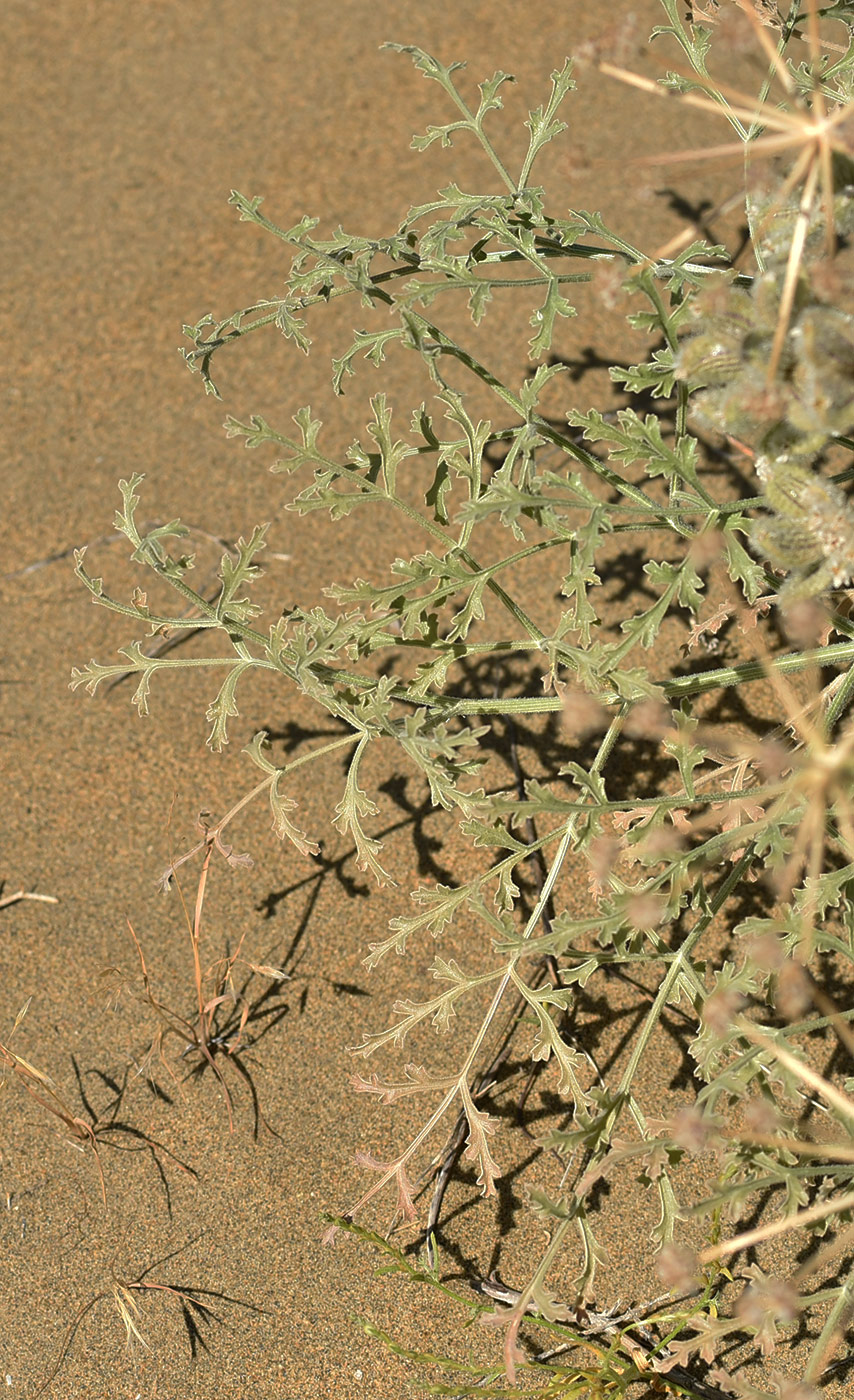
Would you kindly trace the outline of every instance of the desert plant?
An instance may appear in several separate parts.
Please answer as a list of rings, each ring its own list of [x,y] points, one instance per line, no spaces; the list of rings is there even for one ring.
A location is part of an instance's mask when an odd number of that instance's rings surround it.
[[[77,574],[97,602],[153,633],[209,630],[224,644],[202,656],[149,656],[135,640],[112,665],[91,661],[71,681],[91,691],[117,675],[136,675],[135,705],[146,715],[152,677],[171,668],[215,667],[226,676],[207,710],[212,750],[227,744],[241,684],[259,670],[274,673],[341,725],[341,737],[278,765],[262,733],[245,750],[262,777],[237,807],[266,792],[276,830],[304,859],[317,847],[293,821],[296,770],[334,754],[350,757],[334,823],[379,885],[391,880],[369,822],[378,810],[361,777],[368,747],[385,739],[469,840],[472,861],[453,883],[419,888],[364,959],[375,969],[428,933],[437,940],[464,915],[472,965],[437,952],[425,1000],[397,999],[389,1027],[367,1032],[356,1052],[366,1058],[432,1026],[448,1032],[462,1003],[478,1007],[471,1036],[453,1035],[441,1070],[407,1062],[398,1077],[356,1074],[353,1087],[387,1102],[424,1097],[424,1122],[390,1162],[359,1158],[376,1177],[343,1217],[348,1226],[391,1187],[399,1217],[416,1219],[414,1174],[435,1151],[428,1252],[435,1281],[443,1186],[463,1150],[486,1197],[495,1193],[509,1145],[486,1108],[509,1053],[556,1067],[555,1089],[571,1120],[540,1139],[564,1164],[560,1192],[531,1186],[528,1198],[549,1242],[521,1288],[490,1285],[504,1332],[503,1378],[454,1371],[439,1393],[507,1395],[522,1364],[548,1395],[619,1395],[651,1368],[681,1394],[771,1395],[754,1368],[799,1320],[810,1345],[798,1381],[778,1375],[773,1394],[803,1398],[826,1379],[854,1303],[847,1231],[815,1253],[810,1233],[843,1226],[852,1211],[849,1096],[812,1068],[797,1039],[835,1029],[850,1055],[852,1011],[838,1010],[823,987],[834,978],[849,987],[854,950],[852,768],[854,513],[845,490],[854,424],[854,309],[840,246],[854,222],[846,127],[854,104],[854,14],[850,5],[709,3],[684,19],[675,0],[662,0],[666,20],[654,35],[677,44],[691,71],[667,74],[662,91],[728,120],[750,172],[745,198],[754,265],[736,268],[726,247],[694,236],[656,254],[587,210],[554,216],[532,174],[541,149],[566,129],[557,113],[575,85],[570,61],[552,74],[550,97],[528,115],[528,153],[512,174],[490,132],[507,73],[483,81],[476,107],[459,85],[458,70],[411,46],[392,45],[442,90],[457,115],[413,141],[417,148],[474,137],[491,165],[498,192],[468,193],[454,183],[408,213],[390,236],[317,235],[315,218],[280,228],[262,212],[260,197],[230,196],[240,216],[294,251],[284,291],[219,320],[209,314],[188,328],[187,362],[214,395],[213,360],[248,335],[274,327],[308,354],[310,316],[334,300],[355,298],[366,321],[332,363],[338,392],[365,359],[378,368],[394,350],[411,351],[425,383],[404,435],[396,436],[386,393],[373,395],[367,431],[339,458],[322,448],[321,423],[301,407],[294,432],[228,416],[226,434],[277,454],[272,471],[298,481],[291,511],[400,516],[425,532],[425,551],[394,561],[387,579],[328,585],[329,607],[295,608],[264,623],[251,596],[268,527],[257,527],[223,558],[215,598],[194,589],[180,521],[146,531],[136,524],[141,477],[123,481],[117,523],[137,563],[194,609],[192,620],[137,589],[128,602],[113,597],[78,554]],[[605,1257],[595,1232],[598,1184],[638,1172],[659,1203],[652,1237],[666,1282],[695,1296],[654,1314],[667,1338],[652,1338],[640,1371],[634,1319],[595,1340],[585,1308]],[[565,367],[551,351],[574,283],[604,276],[630,300],[629,324],[650,337],[648,360],[610,373],[629,399],[617,412],[554,410]],[[619,1073],[607,1077],[568,1029],[596,986],[655,970]],[[695,1101],[664,1121],[642,1092],[640,1068],[653,1063],[672,1015],[690,1022]],[[740,16],[768,56],[768,78],[754,99],[709,76],[718,20]],[[522,383],[506,383],[489,362],[488,303],[500,294],[532,307]],[[630,613],[611,623],[596,591],[624,548],[641,542],[647,558]],[[566,606],[557,624],[541,622],[508,578],[523,560],[555,571]],[[594,1347],[600,1360],[581,1369],[521,1351],[529,1317]],[[774,720],[724,728],[708,718],[715,701],[765,679],[778,710]],[[813,1254],[782,1282],[762,1271],[762,1244],[791,1230]],[[735,1311],[726,1310],[727,1260],[760,1246]],[[575,1236],[580,1245],[566,1305],[558,1305],[547,1282]],[[709,1163],[714,1189],[692,1202],[681,1164],[694,1154]],[[515,728],[524,720],[542,757],[538,778],[521,770]],[[512,755],[498,788],[475,785],[492,745]],[[839,1145],[807,1132],[815,1102],[839,1123]],[[752,157],[795,152],[793,167],[756,181]],[[568,900],[570,860],[589,869],[586,908]],[[463,298],[475,328],[464,341],[442,308]],[[738,655],[712,666],[700,645],[729,634]],[[211,1044],[197,961],[197,1049]],[[725,1239],[727,1219],[755,1212],[764,1220]],[[761,912],[742,917],[737,897],[750,881]],[[541,744],[548,715],[561,717],[562,743]],[[668,641],[681,629],[686,664],[674,671]],[[694,1252],[673,1241],[682,1228],[703,1236]],[[656,755],[656,768],[632,764],[639,742]],[[492,396],[494,422],[472,406]],[[802,1286],[819,1272],[826,1284],[809,1295]],[[603,63],[602,84],[626,73]]]

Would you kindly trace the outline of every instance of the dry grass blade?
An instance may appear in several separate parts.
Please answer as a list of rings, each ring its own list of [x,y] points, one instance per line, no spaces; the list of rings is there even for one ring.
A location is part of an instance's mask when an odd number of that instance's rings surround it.
[[[117,1311],[125,1329],[127,1345],[129,1345],[134,1337],[145,1347],[148,1348],[148,1344],[139,1329],[136,1320],[140,1315],[139,1305],[128,1287],[118,1282],[113,1287],[113,1300]]]
[[[202,949],[202,926],[210,865],[215,849],[231,864],[252,864],[249,856],[237,856],[222,842],[221,833],[228,821],[244,806],[248,798],[235,805],[215,827],[208,824],[209,813],[200,813],[199,828],[202,838],[186,856],[171,862],[162,886],[174,881],[179,894],[190,945],[194,1011],[186,1015],[176,1010],[156,994],[139,938],[129,919],[127,923],[140,969],[135,979],[126,978],[117,967],[109,969],[107,975],[117,978],[116,996],[127,990],[134,991],[154,1011],[160,1024],[138,1069],[153,1080],[155,1064],[164,1070],[182,1095],[184,1087],[166,1050],[166,1041],[177,1041],[181,1047],[179,1058],[198,1057],[190,1075],[205,1065],[214,1073],[224,1097],[230,1131],[234,1132],[234,1112],[232,1095],[217,1059],[220,1054],[227,1053],[245,1082],[252,1086],[247,1070],[238,1057],[253,1010],[244,987],[236,986],[235,972],[238,967],[278,983],[289,980],[289,974],[273,964],[254,962],[243,953],[245,933],[240,936],[234,949],[205,967]],[[191,910],[176,872],[184,860],[201,851],[204,855]],[[273,1132],[256,1103],[256,1116]],[[250,797],[270,785],[265,781]]]
[[[3,1072],[0,1087],[5,1085],[5,1071],[10,1069],[32,1099],[61,1122],[73,1137],[92,1148],[98,1170],[102,1200],[106,1207],[106,1188],[95,1127],[76,1114],[61,1096],[51,1077],[17,1054],[11,1047],[11,1039],[25,1018],[31,1002],[30,997],[17,1014],[8,1043],[0,1042],[0,1066]]]

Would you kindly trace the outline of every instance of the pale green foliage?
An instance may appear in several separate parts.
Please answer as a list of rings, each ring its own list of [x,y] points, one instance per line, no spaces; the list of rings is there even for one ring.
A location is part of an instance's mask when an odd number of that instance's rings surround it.
[[[389,1027],[367,1031],[357,1051],[366,1057],[430,1026],[452,1035],[451,1071],[407,1063],[403,1079],[355,1076],[354,1088],[387,1101],[424,1095],[425,1126],[390,1164],[361,1159],[380,1176],[348,1213],[348,1221],[389,1184],[407,1217],[413,1210],[409,1172],[434,1129],[458,1115],[483,1194],[494,1194],[506,1149],[476,1087],[500,1006],[517,995],[520,1054],[550,1065],[572,1119],[541,1140],[567,1160],[567,1190],[560,1200],[534,1186],[529,1201],[551,1236],[541,1262],[507,1316],[506,1381],[461,1367],[447,1394],[506,1395],[518,1362],[517,1332],[529,1303],[542,1319],[554,1316],[545,1281],[563,1246],[576,1237],[574,1297],[590,1299],[604,1255],[595,1235],[590,1190],[597,1180],[638,1172],[659,1203],[653,1243],[665,1247],[687,1216],[709,1217],[710,1266],[725,1218],[752,1211],[763,1192],[781,1191],[784,1213],[821,1208],[814,1229],[849,1218],[842,1200],[854,1168],[845,1156],[798,1154],[793,1129],[752,1134],[726,1122],[747,1093],[790,1126],[792,1102],[805,1092],[795,1035],[832,1025],[842,1036],[852,1013],[827,1008],[805,968],[831,955],[848,977],[854,951],[854,733],[848,720],[854,631],[840,590],[854,580],[854,511],[843,488],[849,470],[830,480],[821,455],[854,429],[854,321],[849,287],[829,279],[821,211],[783,199],[768,233],[752,218],[758,273],[733,272],[726,248],[695,241],[671,258],[655,258],[586,210],[555,217],[531,175],[541,148],[566,129],[556,114],[574,86],[569,62],[552,74],[549,99],[528,116],[529,150],[513,175],[492,140],[507,73],[483,81],[476,109],[463,96],[458,72],[412,46],[393,46],[441,88],[458,115],[413,141],[416,148],[475,138],[498,177],[498,193],[466,193],[454,183],[406,214],[390,236],[317,235],[316,218],[281,229],[262,214],[260,197],[230,196],[240,214],[293,250],[284,290],[220,321],[209,315],[188,328],[187,362],[213,394],[212,359],[248,334],[272,325],[308,354],[312,313],[346,296],[367,320],[332,362],[334,388],[401,349],[423,372],[423,398],[403,413],[376,391],[366,429],[340,457],[325,450],[321,424],[306,406],[294,414],[295,430],[227,417],[225,431],[251,449],[272,450],[293,512],[327,511],[335,521],[365,507],[423,530],[426,548],[392,562],[386,581],[329,582],[329,606],[297,607],[265,624],[250,597],[266,535],[261,527],[224,556],[213,601],[194,589],[178,521],[141,535],[136,522],[140,477],[123,484],[118,524],[139,563],[176,591],[195,614],[154,612],[139,589],[128,604],[111,598],[78,556],[77,572],[96,600],[149,631],[213,629],[223,647],[200,658],[150,656],[134,641],[111,666],[92,661],[72,678],[91,692],[115,675],[137,674],[136,706],[147,714],[151,677],[174,666],[221,667],[227,676],[207,709],[211,748],[222,748],[238,716],[238,690],[258,669],[275,673],[343,726],[343,738],[278,768],[259,735],[246,750],[264,775],[276,832],[306,857],[318,848],[290,819],[297,802],[283,791],[284,774],[339,747],[352,750],[342,794],[329,819],[351,841],[358,866],[387,883],[363,758],[377,739],[396,743],[403,771],[420,775],[432,805],[458,820],[473,856],[454,884],[420,888],[366,952],[370,969],[435,938],[460,919],[490,965],[475,972],[442,952],[432,960],[429,995],[395,1000]],[[644,405],[546,415],[565,366],[547,357],[572,307],[569,289],[604,263],[619,269],[634,328],[649,335],[649,359],[611,376]],[[568,1032],[570,1012],[612,973],[639,963],[657,968],[656,993],[642,1011],[620,1073],[601,1077]],[[681,1365],[714,1356],[724,1339],[753,1337],[769,1355],[793,1318],[772,1300],[718,1317],[715,1296],[725,1277],[707,1266],[700,1295],[664,1321]],[[559,710],[565,715],[565,754],[552,771],[495,793],[476,785],[491,730]],[[696,1094],[692,1127],[653,1119],[637,1085],[666,1013],[689,1017]],[[498,294],[528,300],[531,332],[518,360],[535,362],[521,383],[504,383],[482,355],[483,333],[465,344],[443,324],[443,306],[462,297],[479,328]],[[787,722],[726,752],[702,719],[705,700],[772,674]],[[714,26],[685,21],[676,0],[665,0],[660,38],[677,41],[695,76],[668,75],[675,92],[712,94],[741,140],[755,137],[707,78]],[[824,644],[785,651],[761,625],[773,605],[821,594]],[[634,1376],[610,1367],[620,1348],[589,1369],[532,1364],[550,1395],[621,1394]],[[532,557],[549,569],[566,603],[557,625],[542,626],[505,582],[512,566]],[[598,599],[622,537],[647,558],[627,615],[605,626]],[[756,491],[742,497],[711,474],[706,429],[734,438],[755,464]],[[696,668],[694,650],[735,618],[762,637],[759,659]],[[774,380],[766,373],[782,311],[786,243],[805,217],[813,220]],[[461,667],[513,657],[543,683],[460,694]],[[815,1381],[852,1288],[832,1277],[814,1296],[823,1329],[809,1356],[807,1380]],[[821,74],[791,68],[799,91],[838,105],[852,100],[852,49]],[[779,883],[764,895],[766,914],[741,920],[726,958],[721,937],[734,892],[769,870]],[[664,768],[646,787],[616,786],[631,741],[652,741]],[[683,1199],[679,1163],[710,1144],[716,1153],[711,1192],[700,1202]],[[781,678],[836,667],[828,693],[800,712]],[[562,874],[569,855],[587,857],[591,883],[586,911],[570,910]],[[808,979],[804,1013],[814,993],[823,1016],[787,1015],[779,994],[791,971]],[[683,674],[674,675],[661,638],[690,623]],[[461,382],[492,392],[493,418],[474,418]],[[454,1030],[461,1005],[479,1007],[473,1040]],[[843,1139],[852,1121],[841,1098],[826,1101]],[[510,542],[502,557],[478,547],[502,526]],[[797,13],[774,34],[783,62]],[[543,884],[529,894],[533,858],[543,859]],[[765,1300],[770,1284],[757,1273],[754,1294]],[[831,10],[848,26],[850,6]]]

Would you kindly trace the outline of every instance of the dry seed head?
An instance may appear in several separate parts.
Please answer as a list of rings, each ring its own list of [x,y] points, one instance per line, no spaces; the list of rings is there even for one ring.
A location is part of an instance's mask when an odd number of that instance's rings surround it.
[[[787,638],[794,646],[806,649],[826,645],[830,628],[829,617],[826,607],[816,598],[801,598],[782,606],[782,622]]]
[[[722,987],[710,994],[705,1000],[702,1010],[702,1020],[717,1036],[724,1036],[730,1030],[736,1017],[745,1004],[745,997],[733,987]]]
[[[758,1096],[750,1099],[745,1108],[745,1127],[749,1132],[765,1136],[770,1136],[778,1134],[784,1126],[784,1118],[774,1103],[764,1096]]]
[[[778,972],[775,996],[775,1004],[781,1015],[788,1021],[801,1020],[812,1004],[812,986],[809,976],[800,962],[795,959],[787,959]]]
[[[729,382],[738,372],[742,364],[741,347],[735,335],[708,331],[692,336],[686,340],[678,355],[676,377],[681,381],[686,381],[703,388],[723,385]]]
[[[643,892],[630,897],[626,905],[626,917],[632,927],[639,930],[654,930],[660,926],[666,910],[666,900],[661,896],[651,892]]]
[[[714,1126],[695,1105],[685,1105],[674,1114],[670,1122],[670,1131],[674,1142],[691,1154],[697,1154],[704,1151],[719,1141],[719,1136]]]
[[[776,972],[781,968],[786,959],[785,945],[781,938],[771,933],[764,933],[750,940],[746,948],[746,958],[764,973]]]
[[[757,278],[750,293],[720,278],[696,297],[691,308],[693,319],[682,335],[677,361],[677,376],[698,388],[693,407],[696,417],[730,436],[760,443],[765,454],[780,456],[786,451],[810,458],[823,446],[830,432],[847,432],[854,414],[854,330],[851,316],[836,305],[828,305],[803,271],[788,321],[788,332],[779,345],[777,377],[769,382],[767,369],[778,324],[781,294],[781,274],[772,270]],[[787,248],[787,238],[781,238],[781,255]]]
[[[632,705],[625,718],[623,726],[623,734],[630,739],[661,740],[673,730],[673,717],[670,708],[663,702],[650,697],[639,701]]]
[[[632,849],[634,855],[641,858],[647,863],[668,860],[676,856],[685,846],[684,834],[672,826],[660,826],[649,831]]]
[[[578,743],[589,737],[606,729],[610,720],[608,712],[600,702],[586,691],[568,688],[564,696],[563,709],[563,726],[569,742]]]
[[[600,898],[604,893],[609,878],[623,850],[624,843],[616,837],[605,835],[599,835],[592,840],[587,848],[586,853],[589,864],[589,880],[591,892],[596,898]]]
[[[710,394],[701,395],[700,414],[729,436],[750,438],[755,442],[764,441],[768,435],[768,425],[780,425],[785,418],[787,400],[783,388],[777,381],[769,385],[762,374],[760,364],[746,366],[738,381],[715,401]]]
[[[703,531],[692,540],[689,549],[689,554],[692,565],[698,572],[703,573],[723,557],[724,543],[724,537],[720,531],[712,529]]]
[[[777,1276],[763,1276],[757,1266],[751,1266],[755,1281],[745,1288],[735,1305],[736,1315],[750,1326],[760,1327],[769,1315],[776,1321],[787,1323],[795,1320],[801,1310],[802,1304],[796,1289],[786,1280]]]
[[[664,1285],[670,1290],[687,1293],[693,1290],[696,1286],[700,1271],[699,1262],[696,1252],[687,1246],[672,1243],[664,1246],[659,1253],[656,1263],[656,1273]]]
[[[799,465],[785,454],[758,456],[756,464],[757,475],[764,486],[766,504],[773,513],[757,521],[752,530],[752,540],[779,569],[793,570],[780,594],[783,606],[832,587],[839,588],[854,579],[854,510],[845,495],[836,485],[805,465]]]
[[[626,277],[624,265],[610,258],[597,258],[594,262],[591,283],[593,297],[611,311],[621,307],[625,308],[629,302],[629,291],[626,287]]]
[[[778,739],[765,737],[759,741],[752,762],[763,782],[776,782],[792,769],[792,755],[789,749]]]
[[[749,331],[755,322],[754,300],[748,290],[733,285],[733,273],[729,271],[709,274],[701,290],[691,301],[689,313],[698,330],[712,328],[722,333],[743,336]]]
[[[597,64],[606,59],[621,64],[631,61],[641,44],[641,40],[638,17],[631,11],[625,18],[614,23],[597,34],[595,38],[591,38],[573,47],[573,62],[576,70],[591,64]]]

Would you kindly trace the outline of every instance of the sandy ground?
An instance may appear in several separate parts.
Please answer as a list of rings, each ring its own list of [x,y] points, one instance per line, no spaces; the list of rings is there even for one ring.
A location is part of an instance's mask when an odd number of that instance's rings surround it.
[[[109,540],[119,477],[146,473],[141,515],[155,521],[179,515],[198,531],[230,539],[272,519],[268,599],[310,602],[324,583],[379,567],[409,544],[383,522],[304,520],[280,512],[281,485],[220,431],[224,410],[283,423],[304,402],[328,422],[332,448],[361,432],[372,372],[340,402],[331,393],[325,344],[308,360],[272,335],[219,362],[224,406],[207,397],[177,356],[181,325],[213,309],[223,314],[278,290],[288,262],[281,249],[226,206],[230,189],[266,196],[269,213],[286,225],[307,212],[322,215],[323,227],[391,233],[406,209],[452,179],[470,189],[489,174],[476,150],[411,152],[410,133],[447,118],[441,92],[380,45],[386,39],[421,45],[447,61],[467,58],[472,81],[503,67],[519,79],[507,101],[510,150],[564,53],[610,24],[628,40],[623,59],[641,71],[657,71],[644,39],[661,12],[653,0],[569,1],[549,11],[504,0],[413,3],[347,0],[336,7],[297,0],[54,0],[8,0],[4,12],[3,346],[4,532],[0,661],[4,890],[41,890],[59,903],[22,902],[0,911],[0,1039],[31,997],[17,1052],[50,1075],[75,1114],[88,1121],[113,1111],[117,1127],[103,1138],[104,1207],[93,1155],[12,1083],[0,1119],[0,1394],[33,1397],[80,1317],[48,1396],[99,1400],[301,1400],[345,1396],[392,1400],[407,1393],[410,1369],[363,1335],[352,1318],[367,1315],[408,1343],[495,1355],[490,1333],[468,1334],[434,1296],[373,1278],[373,1256],[344,1239],[333,1250],[321,1244],[323,1210],[345,1210],[362,1187],[355,1151],[389,1152],[407,1123],[350,1092],[348,1047],[383,1024],[394,995],[420,991],[429,948],[368,975],[360,959],[418,879],[448,878],[460,844],[414,783],[374,766],[399,891],[373,892],[328,820],[342,781],[335,762],[299,790],[302,823],[325,840],[320,863],[276,846],[264,807],[249,808],[232,839],[256,858],[253,869],[213,871],[204,932],[210,962],[244,935],[247,957],[286,968],[292,977],[264,1000],[242,1068],[223,1065],[235,1106],[233,1133],[220,1086],[210,1073],[154,1092],[135,1071],[158,1025],[149,1007],[113,991],[119,970],[135,971],[132,922],[159,997],[188,1012],[193,1002],[188,937],[179,900],[154,888],[171,851],[191,844],[198,809],[221,813],[253,780],[240,748],[263,726],[291,745],[324,732],[309,704],[260,685],[245,694],[229,750],[216,759],[204,751],[206,687],[193,677],[155,686],[151,719],[138,719],[126,685],[93,701],[68,690],[70,668],[132,639],[123,621],[92,606],[65,558],[27,569],[90,541],[90,568],[128,587],[127,550]],[[670,107],[585,76],[571,104],[572,133],[546,163],[556,206],[597,208],[654,247],[682,226],[665,193],[631,164],[646,143],[663,150],[674,137]],[[517,1276],[541,1238],[520,1208],[523,1161],[494,1205],[478,1209],[470,1171],[453,1188],[448,1272],[502,1271]],[[582,292],[582,317],[560,327],[557,351],[591,366],[572,388],[580,404],[607,399],[607,377],[598,362],[631,355],[625,334]],[[603,1291],[638,1298],[650,1284],[641,1264],[646,1217],[628,1187],[615,1198],[604,1230],[613,1258]],[[127,1348],[112,1289],[144,1278],[206,1299],[213,1315],[184,1315],[174,1293],[138,1293],[140,1342]],[[525,352],[497,307],[488,326],[497,366],[521,381]],[[404,423],[420,389],[408,364],[389,366],[388,384]],[[678,176],[688,195],[719,197],[721,175]],[[633,1025],[628,1009],[609,1030],[617,1061]],[[531,599],[553,608],[554,580],[531,580]],[[680,115],[680,143],[699,139],[703,118]],[[530,1101],[533,1118],[549,1110],[547,1080]],[[218,552],[200,532],[199,559],[213,566]],[[387,1204],[365,1223],[388,1225]]]

